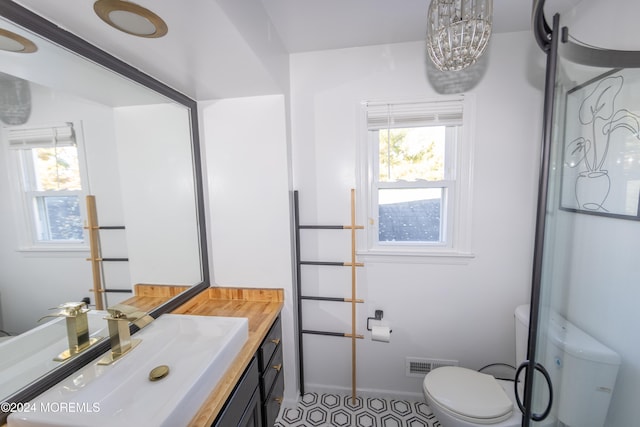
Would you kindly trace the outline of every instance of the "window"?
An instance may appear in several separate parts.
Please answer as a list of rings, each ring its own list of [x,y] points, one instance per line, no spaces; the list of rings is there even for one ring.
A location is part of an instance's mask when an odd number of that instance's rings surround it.
[[[12,127],[3,129],[8,144],[15,199],[17,224],[20,236],[20,249],[87,249],[84,240],[84,199],[86,178],[82,153],[78,143],[78,137],[73,123],[65,123],[60,125],[41,127]]]
[[[467,96],[419,102],[368,102],[364,104],[367,131],[361,152],[361,204],[367,216],[366,242],[361,245],[361,254],[406,255],[469,256],[470,185],[471,145],[468,137],[471,125],[471,104]]]

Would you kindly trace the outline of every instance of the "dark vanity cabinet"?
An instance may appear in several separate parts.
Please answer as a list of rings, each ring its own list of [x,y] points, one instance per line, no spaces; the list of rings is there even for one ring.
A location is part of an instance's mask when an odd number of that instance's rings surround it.
[[[284,383],[280,318],[278,317],[272,326],[249,365],[228,399],[213,425],[215,427],[272,427],[275,423],[283,397]]]
[[[213,425],[216,427],[261,427],[262,425],[259,384],[259,375],[257,358],[254,357],[228,399]]]
[[[280,317],[278,317],[261,345],[257,353],[260,373],[260,381],[259,381],[261,400],[261,407],[264,427],[272,427],[278,415],[283,398],[284,386],[283,358],[282,351],[282,334]]]

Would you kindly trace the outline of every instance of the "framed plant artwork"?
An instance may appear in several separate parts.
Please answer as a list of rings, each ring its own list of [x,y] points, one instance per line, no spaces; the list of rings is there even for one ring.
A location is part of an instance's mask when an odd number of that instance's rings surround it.
[[[640,96],[640,70],[616,68],[568,91],[566,101],[561,193],[560,208],[575,212],[634,220],[640,220]]]

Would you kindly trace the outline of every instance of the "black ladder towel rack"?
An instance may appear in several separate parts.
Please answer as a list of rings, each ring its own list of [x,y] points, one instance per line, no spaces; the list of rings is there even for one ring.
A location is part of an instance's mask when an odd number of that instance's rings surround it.
[[[356,277],[357,279],[356,269],[365,265],[356,261],[356,231],[365,227],[356,224],[355,205],[355,190],[351,189],[351,225],[301,225],[299,215],[299,200],[298,191],[294,191],[295,250],[296,264],[297,305],[298,337],[299,377],[301,394],[304,394],[304,373],[303,334],[319,335],[351,338],[352,369],[352,401],[356,400],[356,340],[365,337],[356,333],[356,304],[365,302],[357,298]],[[351,230],[351,260],[347,262],[315,261],[306,261],[300,259],[300,233],[302,229],[319,230]],[[351,297],[337,297],[304,295],[302,291],[301,274],[303,265],[351,267]],[[303,324],[303,300],[338,302],[351,303],[351,332],[347,333],[304,329]]]

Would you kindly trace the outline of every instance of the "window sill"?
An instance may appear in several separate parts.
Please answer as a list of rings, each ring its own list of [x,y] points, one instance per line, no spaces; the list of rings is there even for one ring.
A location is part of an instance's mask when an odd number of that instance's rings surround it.
[[[358,251],[357,255],[361,261],[376,263],[412,263],[435,264],[457,264],[461,265],[468,264],[476,257],[475,253],[453,250],[412,251],[410,250],[390,250],[374,250]]]
[[[40,246],[22,247],[16,250],[26,256],[53,256],[76,257],[87,257],[91,250],[86,246],[67,246],[54,245],[50,246]]]

